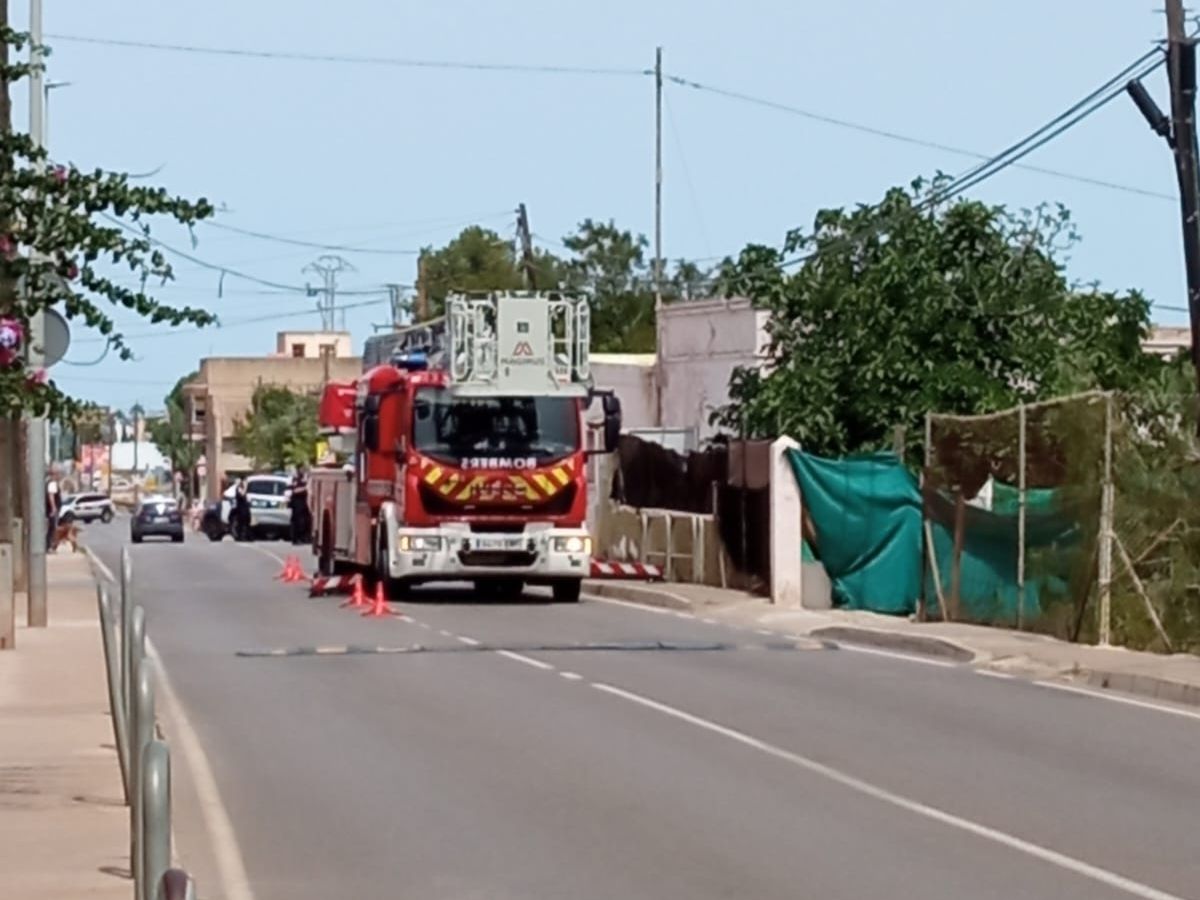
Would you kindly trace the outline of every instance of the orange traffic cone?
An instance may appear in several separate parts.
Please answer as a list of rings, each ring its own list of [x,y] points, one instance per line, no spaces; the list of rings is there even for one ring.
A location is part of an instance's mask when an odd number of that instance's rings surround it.
[[[360,608],[368,605],[368,601],[364,587],[362,574],[355,574],[352,579],[353,589],[351,598],[339,605],[343,607]]]
[[[307,580],[299,560],[295,555],[290,555],[285,560],[283,569],[277,578],[285,583],[294,583]]]
[[[399,615],[391,610],[387,603],[383,581],[381,580],[377,585],[374,599],[370,609],[361,614],[364,617],[394,617]]]

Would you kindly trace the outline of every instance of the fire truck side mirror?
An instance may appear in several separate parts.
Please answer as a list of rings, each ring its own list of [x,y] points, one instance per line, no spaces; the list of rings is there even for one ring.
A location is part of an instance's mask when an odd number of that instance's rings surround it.
[[[604,412],[604,446],[606,452],[614,452],[618,447],[622,423],[622,414],[620,400],[615,394],[608,394],[603,397],[602,403]]]

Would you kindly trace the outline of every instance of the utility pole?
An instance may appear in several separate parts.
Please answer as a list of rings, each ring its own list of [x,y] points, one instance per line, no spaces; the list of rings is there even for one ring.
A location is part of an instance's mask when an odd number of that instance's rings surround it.
[[[1197,142],[1195,122],[1196,78],[1196,60],[1195,41],[1186,36],[1183,0],[1166,0],[1168,34],[1168,67],[1171,90],[1171,114],[1174,125],[1174,147],[1177,174],[1179,182],[1191,335],[1191,354],[1200,390],[1200,218],[1200,184],[1197,180]]]
[[[656,48],[655,81],[655,206],[654,214],[655,222],[655,245],[654,286],[656,319],[662,304],[662,279],[663,271],[662,248],[662,186],[663,178],[662,155],[662,97],[663,85],[662,62],[662,46]]]
[[[1127,92],[1154,132],[1165,139],[1173,152],[1179,190],[1191,338],[1191,358],[1200,392],[1200,182],[1198,176],[1195,106],[1197,82],[1196,73],[1196,41],[1186,35],[1184,0],[1166,0],[1168,76],[1171,102],[1169,117],[1162,112],[1139,80],[1130,81],[1126,87]]]
[[[418,259],[417,300],[417,322],[422,323],[429,320],[429,313],[428,292],[426,280],[426,260],[423,252]]]
[[[402,286],[398,284],[390,283],[386,285],[389,292],[389,303],[391,314],[391,325],[394,330],[401,328],[404,323],[406,307],[402,294]]]
[[[28,501],[25,516],[28,523],[27,560],[28,586],[27,603],[27,617],[30,628],[47,626],[46,539],[46,421],[42,416],[27,418],[26,429],[27,493]],[[45,145],[45,107],[46,93],[44,75],[42,12],[42,0],[30,0],[30,136],[35,146],[41,148]],[[28,345],[28,367],[35,371],[44,365],[45,314],[40,310],[30,317],[30,337]],[[44,173],[44,162],[38,161],[34,167],[39,174]],[[27,277],[26,292],[33,290],[35,284]]]
[[[323,255],[303,269],[302,273],[314,272],[322,276],[323,286],[320,290],[324,295],[322,302],[318,304],[322,322],[322,330],[328,332],[336,330],[336,301],[337,279],[339,273],[356,271],[352,265],[342,257],[333,255]],[[343,326],[345,317],[343,312],[342,318]]]
[[[0,417],[0,650],[15,648],[15,611],[14,560],[11,555],[14,545],[15,504],[19,474],[23,471],[17,451],[18,420],[12,417]],[[11,101],[7,77],[1,72],[6,72],[9,64],[10,48],[8,42],[0,42],[0,121],[0,133],[7,137],[11,131]],[[0,312],[11,312],[15,295],[15,285],[9,277],[2,277],[0,281]],[[7,0],[0,0],[0,27],[8,29]],[[10,159],[0,157],[0,174],[8,178]],[[0,211],[4,218],[3,231],[8,232],[7,219],[12,211]]]
[[[663,423],[664,369],[662,365],[663,342],[662,337],[662,275],[663,271],[662,256],[662,187],[663,177],[662,154],[662,112],[663,92],[662,47],[656,47],[655,70],[655,180],[654,203],[655,256],[653,269],[656,348],[655,375],[655,421],[660,427]]]
[[[535,264],[532,243],[532,238],[529,225],[525,203],[520,203],[517,212],[517,228],[522,250],[522,264],[527,290],[537,290],[536,281]]]

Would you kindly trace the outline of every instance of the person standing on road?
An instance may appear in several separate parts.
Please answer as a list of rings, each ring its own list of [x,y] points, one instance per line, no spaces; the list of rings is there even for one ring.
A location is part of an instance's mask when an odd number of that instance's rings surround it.
[[[235,540],[248,540],[250,531],[251,521],[250,507],[248,495],[248,488],[245,478],[241,477],[236,484],[234,508],[232,515],[231,529]]]
[[[46,552],[52,552],[55,547],[54,538],[62,503],[61,489],[58,480],[58,467],[53,465],[47,475],[45,495],[46,535]]]
[[[291,510],[291,540],[294,545],[302,544],[309,540],[309,512],[307,486],[304,465],[297,465],[296,470],[290,485],[290,495],[289,502]]]

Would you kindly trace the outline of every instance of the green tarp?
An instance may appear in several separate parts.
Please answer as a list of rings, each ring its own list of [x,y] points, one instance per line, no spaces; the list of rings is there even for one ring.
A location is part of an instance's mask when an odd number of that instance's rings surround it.
[[[924,551],[921,494],[916,478],[891,454],[878,454],[831,461],[795,450],[788,454],[817,536],[813,554],[821,560],[832,582],[835,605],[898,615],[914,612],[924,584],[930,613],[936,615],[936,593]],[[1049,598],[1067,594],[1079,533],[1076,517],[1062,510],[1054,489],[1026,492],[1026,576],[1023,602],[1017,583],[1017,522],[1018,492],[1010,486],[995,484],[992,511],[967,506],[960,572],[960,618],[985,622],[1016,621],[1019,602],[1027,622],[1037,618]],[[949,594],[953,565],[955,504],[951,497],[931,493],[928,512],[943,594]]]

